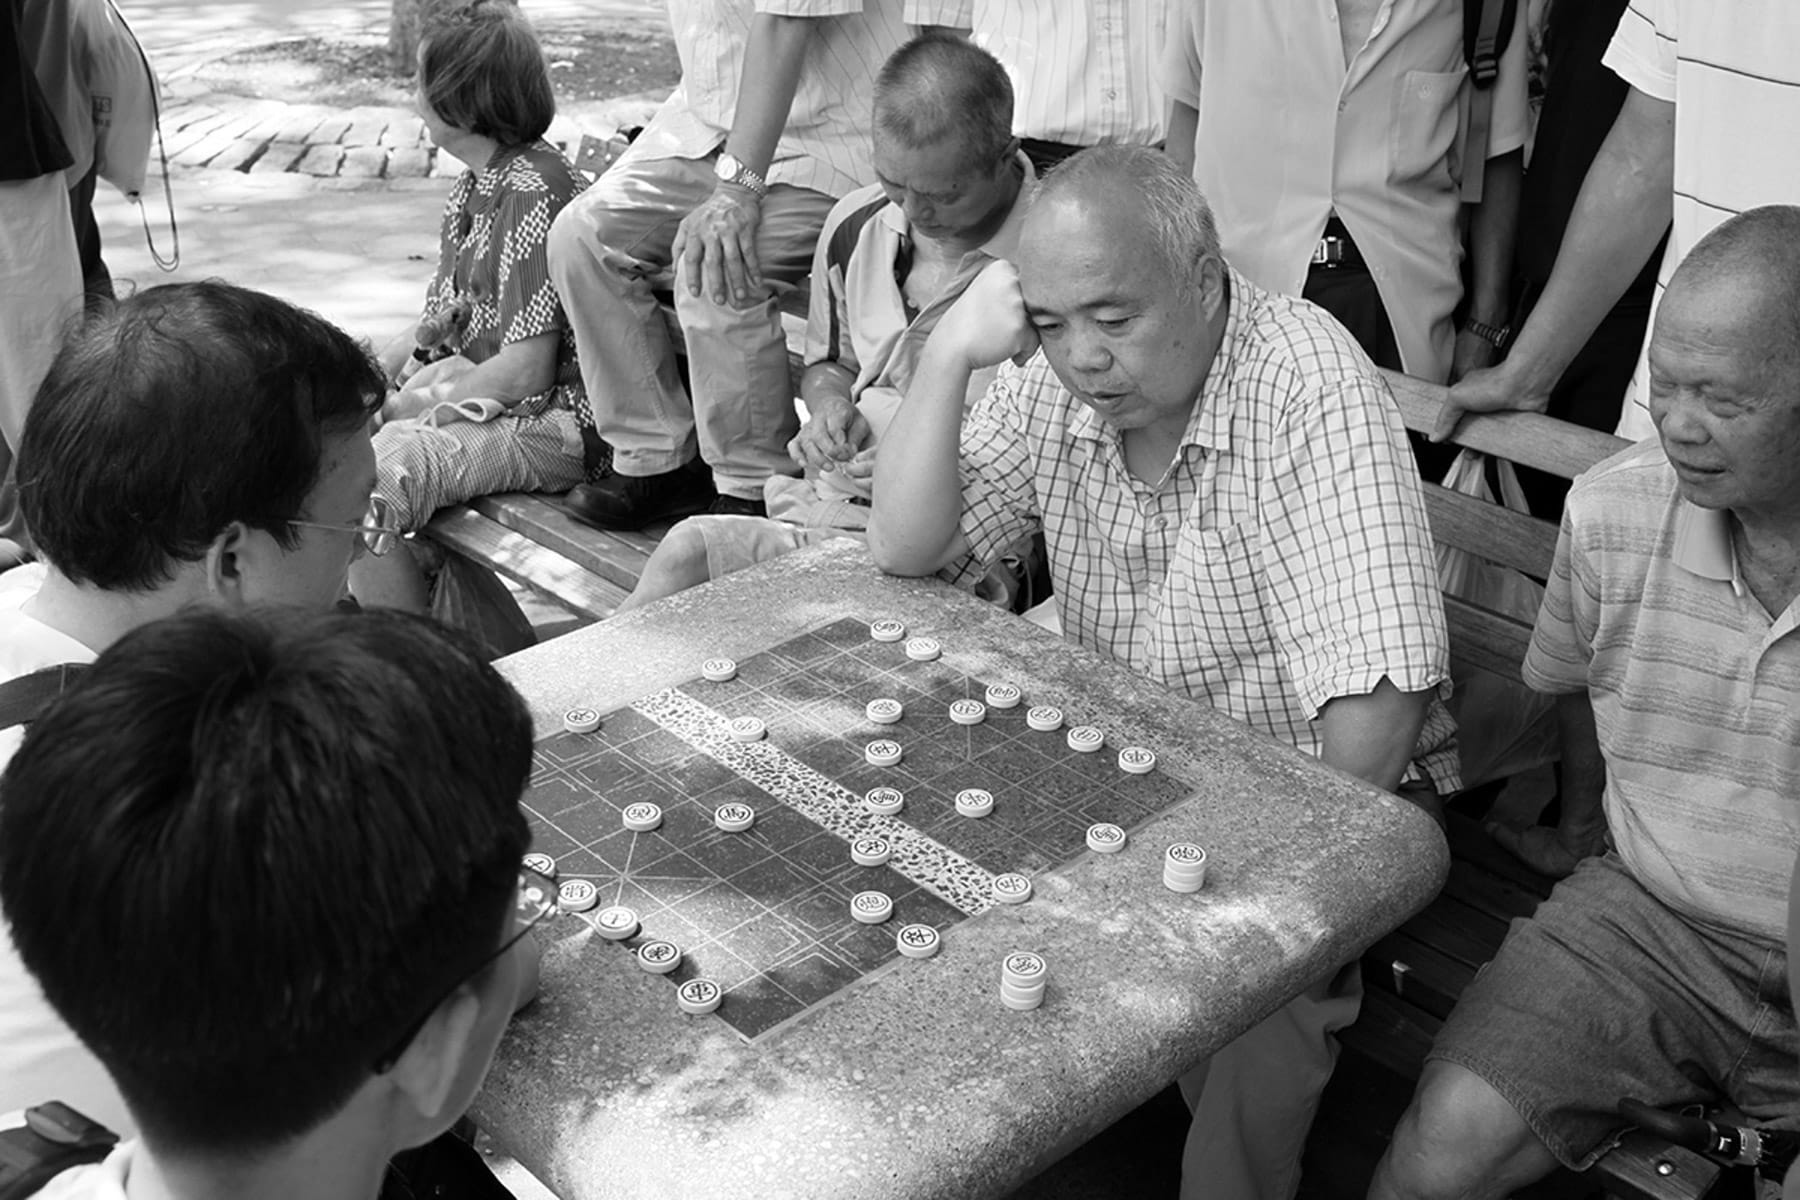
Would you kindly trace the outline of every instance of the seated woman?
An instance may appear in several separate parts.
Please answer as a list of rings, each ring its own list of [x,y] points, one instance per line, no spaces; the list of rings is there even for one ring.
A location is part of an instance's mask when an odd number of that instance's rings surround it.
[[[607,472],[610,456],[593,427],[569,326],[547,271],[546,238],[552,220],[583,187],[568,161],[542,138],[555,114],[555,102],[542,50],[527,21],[509,4],[479,2],[425,36],[418,59],[418,108],[433,142],[468,165],[445,202],[437,270],[428,290],[422,320],[382,351],[382,365],[400,386],[384,409],[385,423],[375,437],[380,492],[390,500],[398,526],[415,531],[440,507],[492,492],[518,490],[560,491]],[[430,600],[424,576],[410,552],[360,560],[352,572],[352,588],[363,602],[423,610]]]

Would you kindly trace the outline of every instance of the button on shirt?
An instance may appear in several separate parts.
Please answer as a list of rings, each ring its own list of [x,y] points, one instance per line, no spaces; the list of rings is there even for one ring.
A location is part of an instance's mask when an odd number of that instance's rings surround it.
[[[1606,767],[1605,808],[1612,843],[1635,878],[1663,903],[1694,921],[1762,940],[1774,949],[1785,945],[1789,880],[1800,845],[1800,639],[1796,604],[1773,618],[1745,587],[1724,511],[1697,508],[1680,498],[1673,471],[1656,442],[1649,440],[1598,466],[1577,482],[1568,499],[1554,565],[1522,674],[1529,686],[1551,693],[1589,692]]]
[[[1166,0],[971,0],[973,39],[1005,64],[1015,89],[1015,132],[1024,137],[1073,145],[1111,143],[1154,144],[1163,141],[1167,107],[1157,75],[1166,33]]]
[[[1420,486],[1395,402],[1366,356],[1323,310],[1263,291],[1232,270],[1226,331],[1175,459],[1155,485],[1135,479],[1126,469],[1120,435],[1062,387],[1041,352],[1022,369],[1008,365],[965,421],[962,435],[963,533],[972,555],[949,570],[958,582],[972,581],[1000,552],[1037,526],[1044,530],[1064,635],[1312,754],[1321,752],[1318,711],[1331,698],[1368,694],[1384,676],[1404,692],[1440,690],[1448,678],[1447,634]],[[1443,793],[1460,787],[1451,717],[1435,697],[1413,761]]]
[[[772,184],[788,184],[839,197],[873,179],[869,127],[874,79],[883,63],[911,34],[908,24],[968,27],[960,14],[967,0],[669,0],[670,21],[682,70],[681,81],[633,146],[639,157],[702,159],[722,147],[735,119],[752,17],[758,13],[821,19],[805,53],[796,92],[766,180]]]
[[[1194,176],[1213,208],[1226,258],[1259,286],[1288,295],[1301,295],[1313,252],[1333,210],[1343,220],[1376,282],[1407,372],[1437,381],[1447,379],[1454,345],[1453,312],[1460,298],[1459,181],[1469,166],[1460,162],[1460,130],[1466,102],[1462,4],[1451,0],[1384,0],[1366,42],[1346,67],[1334,0],[1195,0],[1175,6],[1163,78],[1169,97],[1198,110]],[[1496,80],[1488,152],[1493,157],[1521,148],[1527,132],[1524,3]]]

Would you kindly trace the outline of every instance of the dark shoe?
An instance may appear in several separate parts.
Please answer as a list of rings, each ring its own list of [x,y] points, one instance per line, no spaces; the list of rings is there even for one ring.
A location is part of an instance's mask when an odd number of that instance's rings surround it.
[[[697,458],[679,469],[657,475],[638,477],[614,473],[596,482],[578,484],[567,493],[563,504],[573,517],[597,527],[612,530],[638,530],[648,525],[704,511],[715,496],[708,468]]]
[[[706,510],[707,514],[763,517],[767,515],[766,504],[762,501],[720,494],[711,503]]]

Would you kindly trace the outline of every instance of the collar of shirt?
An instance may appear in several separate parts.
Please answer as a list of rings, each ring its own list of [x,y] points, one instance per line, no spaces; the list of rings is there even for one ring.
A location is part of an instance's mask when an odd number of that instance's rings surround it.
[[[1234,363],[1242,341],[1256,328],[1250,312],[1259,302],[1259,289],[1227,264],[1225,268],[1227,295],[1226,322],[1222,337],[1181,440],[1177,458],[1191,445],[1219,453],[1230,452],[1230,433],[1236,396],[1232,383]],[[1067,425],[1070,437],[1119,444],[1120,434],[1085,404],[1076,404]]]
[[[1731,583],[1735,594],[1743,595],[1733,550],[1727,510],[1702,509],[1677,494],[1673,499],[1671,561],[1683,569],[1702,578]]]

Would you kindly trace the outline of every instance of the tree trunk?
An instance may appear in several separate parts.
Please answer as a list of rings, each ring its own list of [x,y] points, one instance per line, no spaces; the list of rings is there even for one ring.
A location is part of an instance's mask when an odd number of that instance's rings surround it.
[[[470,0],[392,0],[390,27],[388,37],[388,54],[391,68],[396,75],[412,75],[416,67],[417,52],[422,32],[447,15],[461,8],[470,6]],[[518,0],[504,0],[516,6]]]

